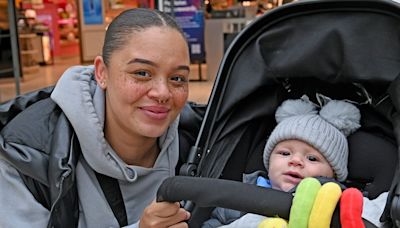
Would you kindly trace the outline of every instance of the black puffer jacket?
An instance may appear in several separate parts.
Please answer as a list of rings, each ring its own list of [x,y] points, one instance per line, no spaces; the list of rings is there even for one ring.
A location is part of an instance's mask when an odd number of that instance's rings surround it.
[[[51,211],[48,227],[77,227],[78,217],[78,198],[75,180],[75,169],[80,153],[79,142],[75,136],[74,131],[68,120],[62,111],[50,97],[53,87],[50,87],[21,96],[0,105],[0,156],[12,164],[19,172],[21,177],[38,202],[39,202]],[[189,102],[182,111],[179,128],[180,138],[180,163],[184,162],[186,158],[186,153],[196,138],[205,109],[205,105],[197,105]]]

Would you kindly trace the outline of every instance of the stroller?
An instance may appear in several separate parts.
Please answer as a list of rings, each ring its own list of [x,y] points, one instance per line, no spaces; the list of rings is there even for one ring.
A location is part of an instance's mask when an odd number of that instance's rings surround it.
[[[274,117],[275,111],[283,100],[300,98],[304,93],[317,104],[316,95],[320,94],[338,100],[346,99],[357,105],[361,112],[361,128],[349,138],[349,175],[344,184],[349,187],[358,187],[366,197],[373,199],[383,192],[389,192],[386,208],[380,219],[395,227],[400,226],[400,172],[398,167],[400,131],[400,6],[394,2],[382,0],[307,0],[287,4],[270,11],[255,20],[239,33],[228,49],[221,63],[196,142],[187,153],[187,160],[181,167],[179,176],[167,179],[160,188],[158,194],[158,200],[177,201],[184,200],[184,206],[193,212],[189,223],[189,227],[199,227],[210,215],[211,210],[217,206],[272,216],[277,215],[287,220],[292,197],[290,193],[272,191],[268,189],[252,188],[241,183],[242,174],[264,169],[262,162],[263,149],[268,136],[276,124]],[[335,221],[330,224],[334,227],[340,227],[340,222]]]

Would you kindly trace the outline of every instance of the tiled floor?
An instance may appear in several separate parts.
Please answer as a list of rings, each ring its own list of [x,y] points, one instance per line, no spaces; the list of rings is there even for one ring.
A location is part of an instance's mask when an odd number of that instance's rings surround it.
[[[26,73],[20,83],[20,93],[22,94],[27,92],[36,90],[43,87],[54,85],[65,70],[71,66],[80,64],[78,57],[64,57],[60,58],[56,58],[54,65],[40,66],[38,71],[27,74]],[[198,65],[192,65],[190,79],[192,79],[189,85],[189,100],[199,103],[207,103],[213,84],[213,80],[201,81],[196,81],[199,77],[199,70]],[[0,79],[0,101],[6,101],[16,96],[16,84],[14,78],[8,78],[6,79]],[[201,70],[202,78],[206,78],[206,65],[203,63]]]

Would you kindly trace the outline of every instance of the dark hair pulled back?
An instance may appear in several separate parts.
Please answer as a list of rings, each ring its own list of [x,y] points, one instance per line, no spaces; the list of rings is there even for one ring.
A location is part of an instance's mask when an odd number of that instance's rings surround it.
[[[110,57],[114,51],[118,50],[124,47],[127,41],[134,32],[139,32],[147,28],[152,27],[159,27],[166,26],[176,30],[181,33],[184,39],[186,39],[181,29],[173,18],[167,14],[163,12],[157,10],[144,8],[137,8],[133,9],[130,9],[123,12],[113,19],[113,20],[109,25],[106,32],[102,51],[102,55],[104,63],[108,65]]]

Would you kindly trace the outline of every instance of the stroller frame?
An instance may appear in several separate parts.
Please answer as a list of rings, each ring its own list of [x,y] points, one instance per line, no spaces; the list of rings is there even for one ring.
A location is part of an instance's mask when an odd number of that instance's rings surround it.
[[[386,160],[377,165],[369,164],[375,173],[364,180],[359,176],[364,173],[355,171],[370,161],[376,154],[368,156],[358,154],[353,158],[349,158],[349,177],[354,178],[345,184],[362,188],[369,197],[373,198],[383,191],[390,192],[385,212],[382,216],[382,220],[391,220],[394,226],[400,226],[400,192],[398,162],[398,147],[400,140],[400,117],[398,113],[400,109],[400,43],[400,6],[393,2],[382,0],[312,0],[289,3],[268,12],[254,21],[238,34],[226,52],[220,66],[203,121],[195,144],[188,153],[187,162],[180,168],[180,175],[233,180],[241,180],[241,174],[262,169],[262,151],[265,141],[275,125],[274,113],[279,104],[285,99],[298,98],[305,93],[311,98],[318,92],[336,99],[348,99],[358,104],[366,117],[363,122],[365,134],[353,137],[355,142],[363,137],[384,138],[383,144],[388,144],[384,153]],[[195,228],[210,212],[195,206],[203,203],[195,202],[192,223]],[[352,166],[351,161],[359,159],[359,156],[366,157],[362,162]],[[349,139],[350,150],[358,150],[350,143],[353,139]]]

